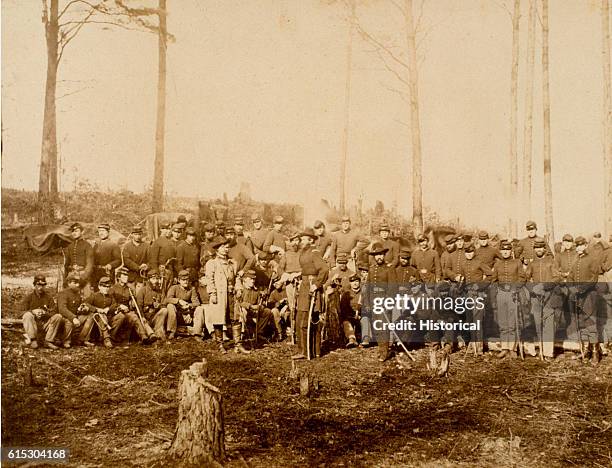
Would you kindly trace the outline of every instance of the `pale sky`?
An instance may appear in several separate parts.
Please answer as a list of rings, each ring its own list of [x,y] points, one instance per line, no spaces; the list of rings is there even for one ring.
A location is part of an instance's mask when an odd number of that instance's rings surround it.
[[[177,194],[204,197],[236,196],[241,181],[249,181],[254,199],[297,202],[325,198],[338,203],[348,28],[344,3],[318,0],[168,0],[168,27],[177,40],[169,45],[166,144],[166,190]],[[511,38],[511,19],[499,0],[426,0],[423,14],[419,69],[425,205],[447,218],[459,217],[467,224],[497,230],[507,220]],[[105,189],[127,188],[138,192],[152,183],[157,77],[157,41],[155,35],[87,25],[69,46],[60,66],[58,96],[79,91],[58,100],[58,136],[63,189],[70,189],[76,179],[87,179]],[[601,17],[594,0],[550,0],[550,46],[552,161],[556,237],[567,231],[586,234],[603,229],[603,189]],[[371,45],[356,34],[354,42],[348,172],[348,198],[353,204],[362,192],[367,207],[380,199],[390,208],[396,196],[401,214],[411,214],[411,155],[408,106],[393,90],[404,86],[382,66]],[[2,105],[3,131],[2,186],[37,189],[46,65],[45,41],[39,0],[3,0],[2,5]],[[403,18],[391,1],[358,1],[357,14],[364,29],[402,52],[406,49]],[[538,22],[534,111],[534,218],[543,229],[541,36]],[[522,158],[525,61],[528,1],[522,1],[518,154]],[[415,0],[415,15],[421,1]]]

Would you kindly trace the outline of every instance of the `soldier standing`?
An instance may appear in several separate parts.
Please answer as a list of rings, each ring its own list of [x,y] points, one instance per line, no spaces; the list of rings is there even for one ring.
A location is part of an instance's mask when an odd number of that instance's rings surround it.
[[[164,295],[171,284],[172,286],[175,276],[174,265],[177,255],[177,245],[172,239],[172,233],[170,223],[165,223],[160,226],[161,232],[159,237],[152,243],[149,249],[149,255],[148,264],[151,269],[158,270],[162,281],[161,288]]]
[[[45,338],[45,343],[51,343],[54,350],[56,346],[52,344],[55,340],[58,332],[58,328],[62,325],[63,318],[61,314],[57,313],[54,299],[45,289],[47,283],[44,275],[36,274],[33,281],[34,290],[25,296],[21,302],[19,309],[23,312],[22,319],[25,333],[24,336],[26,344],[35,349],[39,347],[37,339],[40,324],[46,333]]]
[[[554,259],[554,265],[560,276],[563,282],[567,281],[571,267],[577,258],[577,253],[574,246],[573,237],[569,234],[565,234],[562,239],[561,249]]]
[[[517,346],[520,340],[518,335],[520,328],[521,321],[517,319],[519,312],[519,289],[521,285],[525,280],[524,270],[520,260],[512,258],[512,244],[507,241],[503,241],[500,246],[500,252],[501,258],[496,260],[493,269],[493,281],[498,283],[496,290],[497,318],[497,323],[499,327],[501,350],[497,358],[501,358],[508,356],[515,358]]]
[[[314,231],[317,238],[315,242],[315,249],[319,251],[320,254],[325,261],[329,263],[329,259],[331,255],[331,249],[332,239],[330,235],[326,231],[326,227],[322,220],[316,220],[314,224]]]
[[[390,228],[388,224],[384,223],[380,226],[379,231],[380,242],[384,248],[388,249],[385,255],[385,263],[390,267],[394,268],[398,265],[399,261],[399,243],[390,239]]]
[[[254,255],[256,255],[264,251],[264,244],[267,238],[268,234],[268,230],[263,228],[263,221],[261,215],[257,214],[253,214],[251,218],[253,225],[253,230],[250,234],[249,238],[251,249]]]
[[[178,271],[185,270],[189,271],[189,281],[192,285],[196,283],[200,266],[200,252],[196,242],[196,233],[194,228],[188,227],[185,232],[186,236],[185,240],[181,242],[177,248],[176,256],[177,258],[177,267]]]
[[[282,232],[284,220],[283,216],[275,216],[273,222],[273,228],[268,234],[264,243],[263,250],[265,252],[269,252],[273,254],[284,254],[286,246],[286,242],[287,238]]]
[[[526,223],[527,237],[519,241],[516,247],[515,258],[518,258],[526,265],[535,259],[534,244],[537,238],[537,224],[533,221],[529,221]],[[551,257],[553,256],[550,248],[545,241],[546,256]]]
[[[298,294],[296,323],[298,336],[298,353],[291,358],[296,359],[305,359],[308,350],[318,358],[320,355],[321,323],[318,316],[322,310],[321,290],[327,278],[328,272],[328,267],[318,252],[314,251],[314,244],[316,237],[312,228],[306,228],[300,235],[301,248],[299,260],[302,273],[302,280]],[[309,337],[308,329],[312,330]]]
[[[123,265],[128,269],[128,281],[133,287],[140,288],[143,284],[146,271],[149,267],[147,263],[148,258],[148,246],[142,240],[142,227],[136,226],[131,229],[130,238],[123,247],[122,256]]]
[[[427,236],[421,235],[418,238],[419,247],[412,254],[411,261],[411,265],[415,267],[419,272],[419,276],[423,282],[432,283],[437,282],[441,276],[441,270],[440,259],[437,251],[429,248]]]
[[[121,263],[119,246],[109,238],[110,230],[110,224],[103,223],[98,226],[98,232],[99,238],[95,243],[93,247],[94,259],[94,268],[92,278],[92,286],[97,289],[100,278],[105,276],[111,278],[111,282],[114,277],[114,271]]]
[[[335,262],[335,257],[342,253],[347,255],[351,259],[355,259],[355,249],[359,240],[359,234],[355,231],[351,230],[351,222],[350,217],[345,215],[341,219],[341,230],[334,233],[332,240],[330,259],[331,262]]]
[[[204,269],[206,262],[215,256],[215,250],[212,245],[216,242],[215,238],[214,227],[212,224],[208,223],[203,226],[203,240],[200,245],[200,263]]]
[[[245,268],[245,266],[254,256],[246,245],[237,241],[235,232],[234,228],[230,228],[226,229],[226,237],[229,241],[230,250],[229,253],[229,257],[236,262],[238,272],[239,277]]]
[[[92,246],[86,240],[82,238],[83,230],[83,226],[79,223],[73,223],[70,228],[73,240],[68,246],[64,252],[64,271],[66,279],[69,273],[74,272],[79,276],[80,286],[86,288],[86,292],[89,292],[91,278],[94,267],[94,255]],[[65,280],[65,286],[68,284]]]
[[[476,252],[475,257],[490,268],[492,268],[496,260],[496,259],[500,258],[500,252],[489,244],[489,234],[485,231],[479,231],[478,238],[479,246]]]
[[[375,242],[370,251],[370,255],[374,257],[375,264],[370,267],[368,277],[373,297],[391,297],[394,287],[397,282],[394,268],[390,267],[385,261],[385,256],[388,250],[381,243]],[[385,329],[381,330],[375,328],[375,334],[377,339],[379,354],[378,361],[383,362],[389,358],[389,345],[390,335],[389,330]],[[389,316],[385,312],[384,320],[380,320],[388,325],[389,320]]]
[[[290,319],[290,327],[287,328],[287,334],[292,336],[295,330],[295,319],[297,299],[296,291],[301,275],[301,268],[299,258],[300,254],[299,250],[300,238],[300,233],[297,232],[290,235],[288,249],[280,260],[278,268],[278,273],[279,279],[285,286]]]
[[[244,233],[244,223],[243,218],[240,216],[235,218],[234,225],[235,239],[237,244],[242,245],[246,247],[247,245],[247,238]],[[227,235],[227,230],[226,233]]]
[[[444,239],[446,244],[445,250],[440,257],[440,262],[442,274],[442,279],[449,280],[452,278],[452,255],[456,249],[455,241],[455,236],[452,234],[447,234]]]

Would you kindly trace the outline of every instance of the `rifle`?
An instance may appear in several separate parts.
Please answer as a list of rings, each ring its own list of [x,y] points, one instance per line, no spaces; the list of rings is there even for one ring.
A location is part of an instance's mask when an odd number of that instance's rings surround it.
[[[515,328],[518,344],[519,349],[519,353],[521,360],[524,360],[524,353],[522,335],[521,330],[522,332],[522,327],[520,326],[521,322],[519,315],[520,300],[519,299],[519,291],[513,291],[513,299],[516,305],[515,310]]]
[[[152,328],[143,316],[138,305],[133,293],[131,289],[128,287],[129,294],[134,304],[137,314],[139,320],[146,334],[148,339],[153,336],[155,336]]]
[[[310,293],[310,301],[307,319],[307,359],[311,361],[311,321],[314,308],[316,300],[316,291]]]

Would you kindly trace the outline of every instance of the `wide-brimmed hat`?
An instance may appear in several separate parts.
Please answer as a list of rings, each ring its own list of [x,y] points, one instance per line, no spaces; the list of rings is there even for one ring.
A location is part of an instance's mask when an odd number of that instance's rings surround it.
[[[306,236],[316,240],[317,237],[315,233],[313,228],[307,227],[309,228],[305,228],[300,234],[300,237],[302,237]]]
[[[369,254],[370,255],[374,255],[385,254],[389,249],[384,247],[381,243],[374,243],[371,248]]]

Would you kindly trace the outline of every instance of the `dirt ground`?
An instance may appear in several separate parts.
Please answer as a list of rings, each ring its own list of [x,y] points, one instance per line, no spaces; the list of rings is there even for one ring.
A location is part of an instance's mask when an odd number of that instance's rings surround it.
[[[228,466],[612,466],[612,357],[607,357],[596,367],[581,364],[569,354],[548,363],[535,359],[498,361],[489,354],[482,358],[453,353],[448,377],[434,378],[426,369],[427,352],[418,350],[416,364],[401,356],[379,364],[375,349],[339,350],[298,366],[317,377],[320,388],[309,397],[300,397],[298,381],[290,377],[292,347],[287,343],[267,346],[248,356],[219,354],[213,344],[184,337],[170,344],[134,345],[106,349],[99,347],[52,351],[23,347],[20,330],[3,329],[1,346],[2,366],[2,446],[68,447],[71,451],[70,466],[166,466],[165,454],[174,433],[177,416],[177,388],[180,371],[205,357],[208,361],[210,381],[223,392]],[[34,259],[26,264],[15,259],[21,254],[18,240],[3,236],[2,285],[2,315],[7,318],[26,289],[33,271],[43,270],[52,275],[56,264],[53,256]],[[32,369],[33,385],[25,386],[28,368]]]

